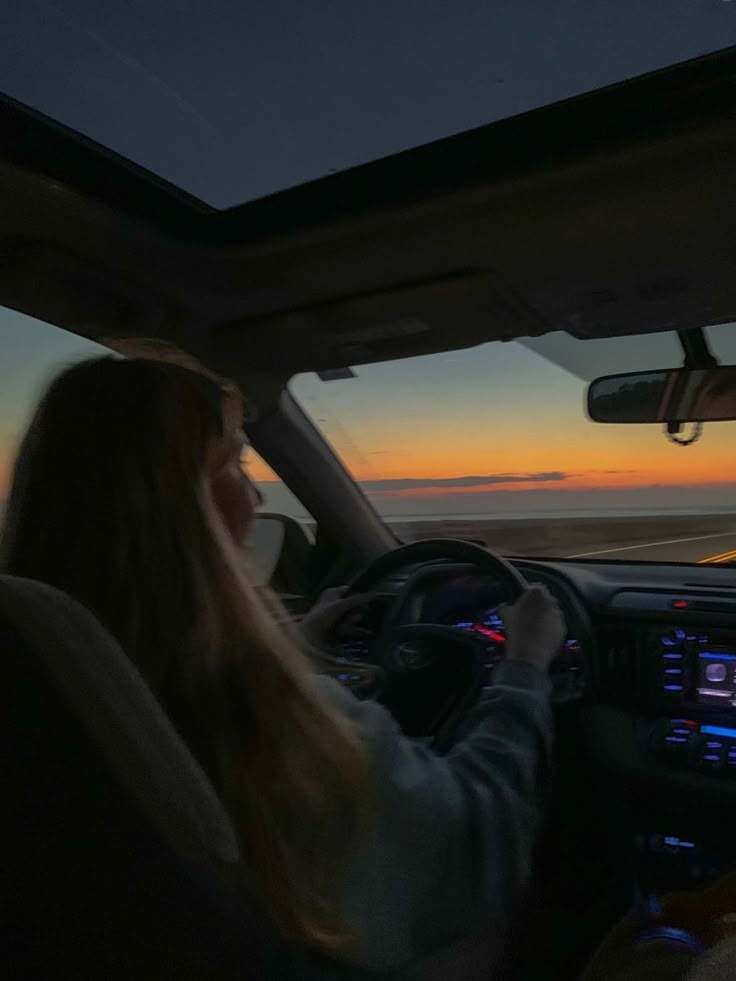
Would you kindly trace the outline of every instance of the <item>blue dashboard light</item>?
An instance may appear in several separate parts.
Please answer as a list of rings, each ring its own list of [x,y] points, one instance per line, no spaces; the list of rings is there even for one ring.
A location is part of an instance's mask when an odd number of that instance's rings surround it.
[[[682,691],[684,686],[676,684],[668,684],[663,686],[664,691]]]
[[[676,836],[667,836],[663,838],[665,844],[671,847],[675,847],[691,849],[695,847],[695,843],[693,842],[683,840]]]
[[[736,729],[712,725],[701,725],[700,730],[701,734],[705,735],[720,736],[728,738],[736,739]]]
[[[736,661],[736,654],[723,654],[708,652],[699,652],[699,658],[703,659],[723,661]]]

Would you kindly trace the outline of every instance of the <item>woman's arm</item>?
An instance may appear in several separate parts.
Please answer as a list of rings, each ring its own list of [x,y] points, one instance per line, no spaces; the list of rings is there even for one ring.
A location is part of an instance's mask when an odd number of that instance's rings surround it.
[[[357,939],[350,958],[371,967],[387,969],[418,958],[488,924],[501,931],[508,925],[513,903],[530,870],[532,849],[539,821],[539,809],[550,767],[552,721],[549,700],[550,683],[546,671],[522,660],[506,661],[495,670],[494,686],[475,712],[475,728],[445,758],[404,737],[390,715],[376,703],[361,702],[327,677],[317,682],[355,724],[368,750],[375,792],[373,816],[357,840],[353,859],[345,870],[340,886],[342,910]]]

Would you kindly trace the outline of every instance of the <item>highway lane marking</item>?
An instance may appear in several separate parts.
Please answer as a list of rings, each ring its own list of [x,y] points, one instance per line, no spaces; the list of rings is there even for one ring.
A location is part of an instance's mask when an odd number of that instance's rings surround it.
[[[698,564],[719,564],[736,561],[736,550],[731,550],[729,551],[712,556],[699,560]]]
[[[566,556],[569,558],[580,558],[631,550],[648,548],[697,541],[709,540],[721,537],[732,537],[736,536],[736,532],[730,531],[728,532],[716,533],[709,535],[692,537],[674,540],[661,541],[635,545],[631,546],[623,546],[594,551]]]
[[[704,558],[699,560],[699,564],[716,563],[727,559],[736,554],[736,550],[731,549],[725,552]]]

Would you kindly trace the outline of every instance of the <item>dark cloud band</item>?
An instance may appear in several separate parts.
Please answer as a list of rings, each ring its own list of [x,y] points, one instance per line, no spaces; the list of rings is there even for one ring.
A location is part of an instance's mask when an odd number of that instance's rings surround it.
[[[361,481],[360,485],[365,491],[373,493],[424,489],[429,488],[468,488],[502,484],[553,483],[564,481],[575,475],[557,471],[515,474],[468,475],[445,478],[398,478]]]

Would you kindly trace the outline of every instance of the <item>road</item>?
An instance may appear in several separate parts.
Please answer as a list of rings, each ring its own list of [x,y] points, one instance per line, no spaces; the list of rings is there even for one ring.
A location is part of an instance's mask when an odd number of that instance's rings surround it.
[[[523,516],[471,516],[454,519],[420,519],[393,526],[398,536],[404,542],[432,538],[450,538],[482,542],[504,555],[544,558],[585,558],[615,561],[639,561],[725,564],[736,559],[736,512],[731,513],[615,515],[608,514]]]
[[[567,557],[605,559],[609,556],[612,561],[669,561],[693,563],[714,564],[736,563],[736,532],[725,532],[674,539],[660,540],[628,546],[623,545],[613,548],[602,547],[589,551],[578,552]]]

